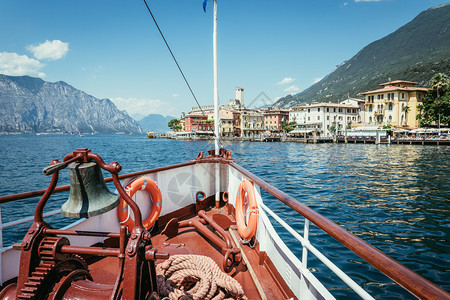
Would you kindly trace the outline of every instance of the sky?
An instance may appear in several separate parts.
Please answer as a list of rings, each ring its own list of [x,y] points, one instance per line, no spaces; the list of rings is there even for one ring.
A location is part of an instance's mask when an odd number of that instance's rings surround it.
[[[127,111],[131,116],[157,114],[179,117],[182,112],[189,112],[196,103],[177,68],[142,0],[72,0],[0,0],[0,74],[17,76],[28,75],[52,82],[63,81],[95,97],[111,99],[119,109]],[[363,47],[393,32],[410,21],[425,9],[449,2],[440,0],[288,0],[270,1],[218,0],[218,40],[219,100],[222,105],[235,97],[236,86],[244,88],[244,100],[247,107],[267,105],[286,95],[299,93],[330,73],[336,66],[356,55]],[[201,105],[213,105],[213,19],[212,0],[208,0],[206,14],[202,7],[203,0],[146,0]]]

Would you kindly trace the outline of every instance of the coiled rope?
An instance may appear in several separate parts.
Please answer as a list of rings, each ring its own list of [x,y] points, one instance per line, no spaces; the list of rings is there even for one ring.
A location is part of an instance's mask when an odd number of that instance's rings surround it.
[[[195,300],[200,299],[204,300],[209,299],[217,300],[226,299],[247,299],[241,286],[238,281],[223,272],[214,261],[210,257],[198,255],[175,255],[156,266],[158,286],[158,292],[160,296],[167,296],[174,300],[178,299],[182,296]]]

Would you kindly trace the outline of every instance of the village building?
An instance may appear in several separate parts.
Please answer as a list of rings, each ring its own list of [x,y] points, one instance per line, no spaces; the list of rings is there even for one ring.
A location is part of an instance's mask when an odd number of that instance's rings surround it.
[[[241,112],[238,110],[232,110],[233,118],[232,124],[233,128],[232,130],[233,134],[233,137],[240,137],[241,135]]]
[[[317,103],[300,106],[292,108],[290,112],[290,120],[297,122],[296,123],[296,128],[289,134],[296,135],[304,135],[306,134],[324,137],[330,137],[334,135],[344,135],[347,129],[351,128],[353,123],[361,123],[361,119],[359,102],[355,100],[348,101],[348,99],[340,103]]]
[[[424,98],[429,89],[422,87],[416,87],[417,82],[398,80],[380,84],[383,88],[378,89],[361,93],[365,98],[365,123],[369,125],[391,125],[395,127],[403,127],[411,129],[419,127],[419,123],[416,117],[419,112],[417,106],[422,103]]]
[[[201,114],[197,114],[191,113],[185,116],[185,132],[190,132],[209,133],[213,133],[214,131],[214,120],[208,120],[208,116]]]
[[[241,137],[259,137],[264,131],[264,118],[263,114],[256,110],[241,110],[240,113],[241,135]]]
[[[283,131],[283,124],[288,123],[289,121],[289,110],[285,109],[275,108],[271,108],[269,109],[268,109],[263,112],[264,118],[264,129],[268,131],[275,132],[279,132]]]

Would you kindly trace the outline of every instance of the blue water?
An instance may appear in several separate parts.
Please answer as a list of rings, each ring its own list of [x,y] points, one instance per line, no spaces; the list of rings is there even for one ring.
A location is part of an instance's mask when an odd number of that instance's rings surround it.
[[[450,194],[450,146],[342,144],[325,144],[224,142],[224,147],[232,151],[233,157],[237,162],[260,177],[332,220],[405,265],[448,291],[450,290],[450,244],[449,240]],[[0,136],[0,196],[47,188],[50,178],[42,175],[42,169],[54,158],[60,159],[77,148],[89,148],[102,156],[107,163],[118,161],[123,167],[122,174],[184,162],[194,158],[198,152],[214,148],[213,143],[204,141],[182,141],[159,139],[149,140],[142,136],[126,135],[61,136],[55,135],[16,135],[12,136]],[[381,299],[414,299],[410,295],[340,244],[315,227],[311,225],[311,240],[314,245],[372,294]],[[335,276],[310,255],[307,265],[337,298],[344,299],[355,297]],[[33,213],[37,199],[28,199],[12,204],[2,205],[2,221],[7,222]],[[301,234],[303,230],[303,219],[267,194],[263,194],[268,205]],[[29,224],[13,230],[4,229],[4,243],[8,245],[21,239]],[[282,229],[275,225],[282,238],[295,253],[301,255],[301,245]],[[62,193],[51,199],[47,211],[57,209],[68,196]],[[49,217],[50,224],[58,226],[69,222],[59,216]],[[69,183],[66,172],[61,172],[60,185]]]

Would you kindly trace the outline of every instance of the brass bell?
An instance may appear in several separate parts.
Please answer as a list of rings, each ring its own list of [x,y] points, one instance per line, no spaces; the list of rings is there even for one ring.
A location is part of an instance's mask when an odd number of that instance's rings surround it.
[[[119,196],[110,192],[105,184],[101,169],[96,162],[91,162],[87,163],[72,163],[68,166],[70,178],[70,195],[68,200],[62,205],[61,212],[63,216],[71,218],[77,218],[90,217],[104,213],[116,207],[119,203]]]

